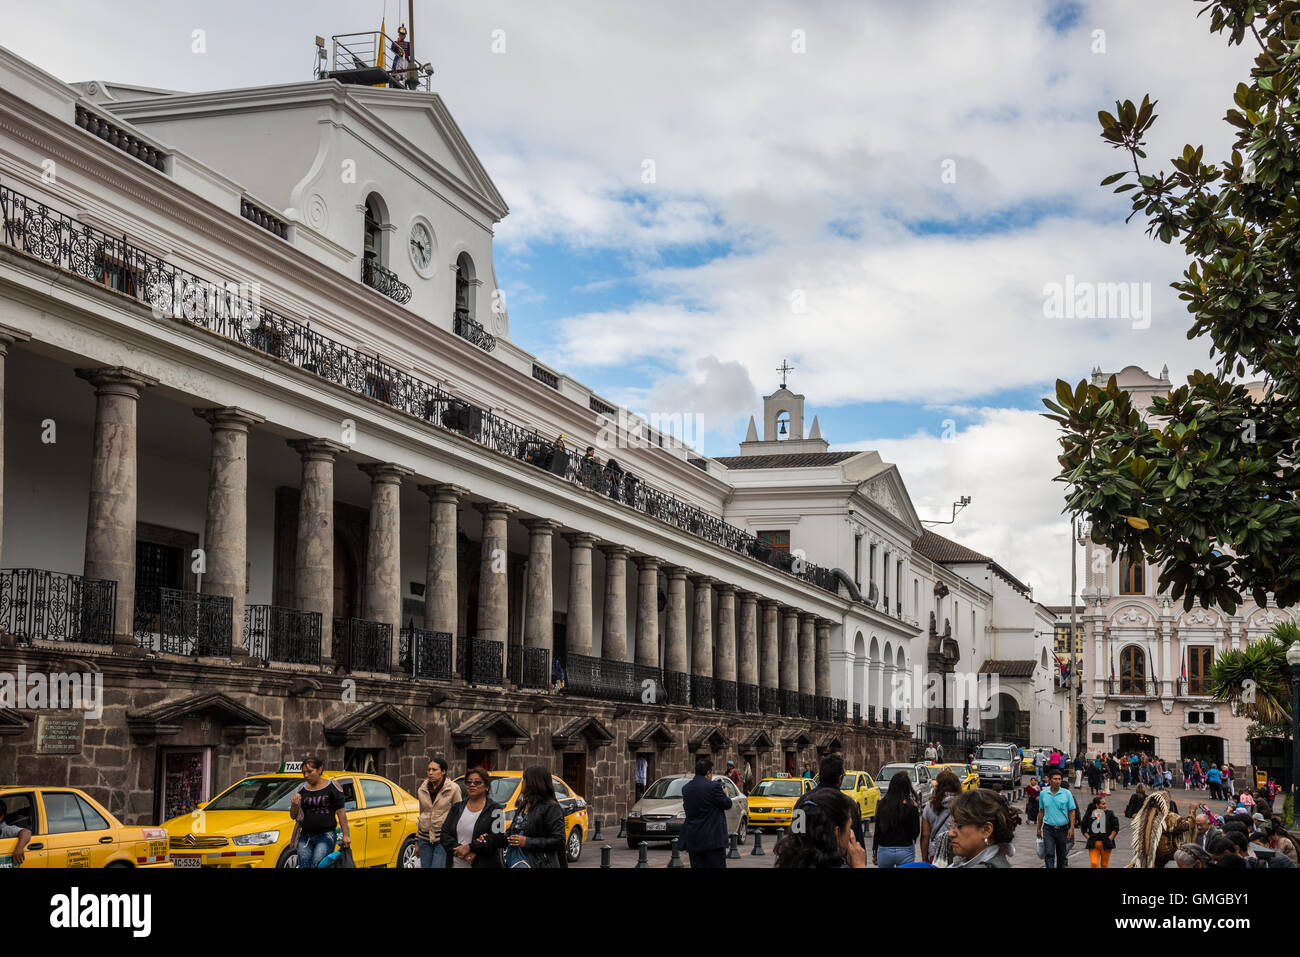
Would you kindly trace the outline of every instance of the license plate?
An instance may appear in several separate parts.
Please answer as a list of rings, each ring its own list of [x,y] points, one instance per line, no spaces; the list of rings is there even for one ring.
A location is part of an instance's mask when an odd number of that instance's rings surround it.
[[[667,831],[667,824],[664,822],[651,822],[646,825],[647,831]]]
[[[171,860],[176,868],[197,868],[201,867],[201,858],[196,856],[180,856],[172,855]]]

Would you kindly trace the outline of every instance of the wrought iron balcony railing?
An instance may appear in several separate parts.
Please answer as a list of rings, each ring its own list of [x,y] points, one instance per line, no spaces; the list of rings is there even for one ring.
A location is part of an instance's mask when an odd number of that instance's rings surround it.
[[[751,684],[741,683],[738,686],[738,708],[741,713],[750,714],[756,714],[760,712],[760,691],[759,686]]]
[[[799,693],[799,713],[801,717],[808,719],[816,719],[815,697],[813,694]]]
[[[574,484],[595,487],[615,500],[712,544],[761,561],[832,594],[839,594],[834,572],[760,541],[756,536],[618,469],[601,468],[597,479],[576,455],[538,458],[537,448],[553,445],[552,439],[494,414],[356,348],[344,344],[260,304],[248,284],[214,283],[165,261],[122,239],[82,223],[6,187],[0,187],[0,213],[3,217],[2,241],[8,246],[89,281],[107,286],[151,308],[157,317],[188,323],[277,359],[441,428],[460,434],[503,455],[545,468]],[[472,327],[460,327],[456,332],[466,337]]]
[[[140,588],[135,596],[134,617],[134,635],[140,645],[155,651],[189,657],[227,657],[231,654],[233,602],[229,596],[204,594],[169,588]]]
[[[781,689],[780,693],[781,711],[782,715],[789,717],[799,717],[799,696],[797,691]]]
[[[876,726],[877,722],[877,709],[875,705],[868,705],[867,712],[867,724],[870,726]]]
[[[690,705],[690,677],[687,673],[675,672],[664,672],[664,681],[668,704],[675,705]]]
[[[392,624],[354,618],[333,618],[334,659],[351,671],[388,672],[391,666],[390,661],[392,634]]]
[[[401,629],[399,637],[399,664],[403,672],[414,678],[450,681],[453,676],[453,637],[451,633],[430,631],[409,626]]]
[[[456,312],[453,317],[453,330],[456,335],[466,339],[479,348],[490,353],[496,348],[497,343],[496,338],[492,335],[479,323],[475,321],[463,312]]]
[[[714,683],[715,697],[715,705],[718,711],[736,712],[739,710],[738,693],[738,686],[736,682],[722,679],[715,679]]]
[[[372,258],[362,258],[362,282],[366,285],[387,296],[400,304],[406,304],[411,300],[412,290],[408,285],[399,280],[396,274],[382,266]]]
[[[508,647],[507,660],[507,673],[509,682],[519,688],[547,690],[551,685],[550,651],[546,648],[512,645]]]
[[[244,646],[250,656],[268,661],[313,665],[321,664],[322,647],[321,634],[322,618],[320,612],[309,612],[263,604],[245,606],[243,624]]]
[[[469,637],[459,640],[457,674],[471,685],[496,686],[503,686],[503,651],[502,642],[474,637]]]
[[[28,640],[74,641],[95,644],[113,644],[114,617],[117,581],[87,579],[77,575],[30,568],[0,569],[0,631]]]
[[[691,706],[695,707],[711,709],[715,707],[714,695],[715,691],[714,679],[710,676],[697,675],[691,674],[690,679]]]
[[[1107,682],[1110,696],[1155,698],[1159,695],[1158,684],[1154,681],[1142,679],[1123,678]]]
[[[781,703],[779,691],[775,688],[760,686],[759,691],[759,708],[761,713],[767,715],[779,715],[781,712]]]
[[[840,724],[846,724],[848,720],[848,702],[843,699],[832,699],[832,716],[831,720]]]
[[[859,726],[862,722],[862,718],[861,703],[855,702],[852,708],[852,723]]]
[[[565,674],[564,693],[613,701],[667,704],[663,671],[653,667],[583,655],[567,654],[563,659]]]
[[[1207,697],[1211,695],[1211,682],[1209,678],[1178,678],[1178,697]]]

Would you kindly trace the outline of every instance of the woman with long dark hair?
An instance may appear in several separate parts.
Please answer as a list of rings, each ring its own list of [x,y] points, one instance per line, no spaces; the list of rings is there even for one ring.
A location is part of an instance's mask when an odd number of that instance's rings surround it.
[[[937,777],[929,799],[921,815],[920,844],[924,861],[928,863],[937,863],[934,859],[942,846],[947,842],[948,825],[950,820],[950,806],[953,799],[962,792],[961,782],[952,770],[944,770]],[[946,865],[950,861],[942,861]]]
[[[550,772],[543,765],[534,765],[524,769],[520,794],[515,803],[514,812],[507,834],[506,867],[567,868],[564,812],[556,800]]]
[[[776,868],[866,868],[866,853],[853,834],[853,800],[841,791],[830,787],[818,789],[804,796],[795,806],[794,813],[800,816],[801,826],[793,829],[775,846]]]
[[[920,833],[920,817],[916,796],[906,771],[898,771],[890,780],[886,794],[878,803],[873,831],[872,860],[877,867],[890,868],[914,862],[915,852],[914,845]]]

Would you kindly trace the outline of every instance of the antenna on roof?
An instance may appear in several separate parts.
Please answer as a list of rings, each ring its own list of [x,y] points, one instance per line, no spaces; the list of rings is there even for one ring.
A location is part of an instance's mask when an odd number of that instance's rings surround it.
[[[953,503],[952,508],[952,518],[949,520],[922,520],[922,525],[947,524],[954,524],[959,512],[971,503],[972,500],[970,496],[962,496],[959,500]]]

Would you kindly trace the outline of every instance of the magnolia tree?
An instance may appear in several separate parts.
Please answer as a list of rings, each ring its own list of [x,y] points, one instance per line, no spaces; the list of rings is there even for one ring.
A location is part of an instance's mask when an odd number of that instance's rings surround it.
[[[1148,420],[1112,379],[1104,386],[1058,381],[1055,401],[1044,400],[1062,431],[1059,480],[1068,485],[1067,510],[1087,515],[1095,542],[1162,567],[1159,586],[1185,606],[1218,604],[1231,615],[1247,594],[1262,606],[1269,591],[1281,607],[1300,600],[1300,455],[1300,299],[1300,0],[1197,0],[1212,32],[1225,35],[1229,44],[1258,46],[1259,54],[1223,120],[1236,130],[1232,154],[1207,163],[1203,148],[1189,145],[1162,170],[1150,168],[1144,146],[1156,116],[1152,100],[1117,102],[1114,113],[1101,111],[1101,138],[1129,157],[1132,166],[1101,181],[1130,196],[1133,216],[1145,216],[1151,238],[1184,246],[1190,262],[1176,287],[1192,318],[1187,337],[1208,339],[1213,369],[1196,372],[1166,398],[1153,399]],[[1247,389],[1242,379],[1262,380],[1263,388]]]

